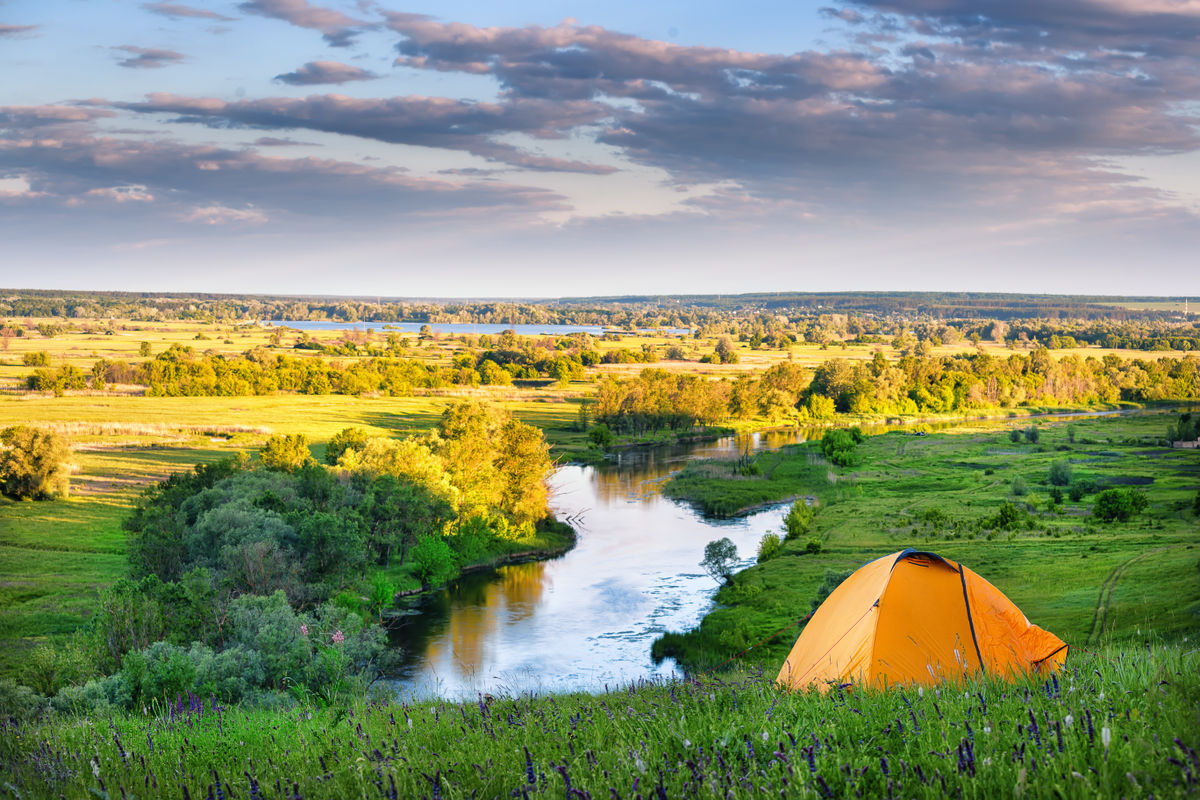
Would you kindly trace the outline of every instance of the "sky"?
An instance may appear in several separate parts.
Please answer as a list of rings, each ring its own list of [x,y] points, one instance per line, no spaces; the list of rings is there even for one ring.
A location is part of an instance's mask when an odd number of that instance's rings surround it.
[[[1200,0],[856,0],[852,2],[655,0],[376,3],[372,0],[160,0],[0,0],[0,287],[417,297],[516,297],[850,290],[989,291],[1200,296]]]

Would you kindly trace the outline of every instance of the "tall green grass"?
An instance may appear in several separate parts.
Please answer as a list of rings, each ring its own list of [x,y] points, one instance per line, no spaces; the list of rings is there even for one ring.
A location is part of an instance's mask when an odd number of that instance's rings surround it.
[[[1071,655],[1066,670],[1049,680],[979,680],[918,690],[802,692],[780,691],[767,676],[607,687],[605,693],[485,698],[472,702],[366,703],[347,709],[217,710],[193,700],[132,715],[55,716],[6,726],[0,733],[0,797],[314,798],[441,797],[711,798],[792,797],[1187,797],[1199,791],[1200,656],[1179,646],[1152,646]]]

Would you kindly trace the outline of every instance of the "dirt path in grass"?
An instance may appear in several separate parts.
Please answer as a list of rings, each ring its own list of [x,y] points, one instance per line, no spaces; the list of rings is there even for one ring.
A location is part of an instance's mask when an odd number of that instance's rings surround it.
[[[1147,557],[1173,548],[1177,545],[1169,545],[1152,550],[1148,550],[1125,561],[1115,567],[1106,578],[1101,587],[1089,634],[1087,638],[1087,644],[1092,647],[1097,643],[1106,623],[1113,592],[1126,571],[1130,566]]]

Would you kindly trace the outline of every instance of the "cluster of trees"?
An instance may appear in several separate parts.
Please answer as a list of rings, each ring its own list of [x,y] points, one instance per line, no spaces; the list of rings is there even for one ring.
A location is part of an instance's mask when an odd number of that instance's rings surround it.
[[[0,431],[0,493],[15,499],[28,500],[40,500],[66,496],[69,491],[69,466],[70,446],[66,439],[52,431],[20,424]]]
[[[146,494],[125,526],[131,532],[130,557],[136,573],[172,581],[193,570],[206,569],[230,595],[283,593],[297,606],[323,601],[360,578],[367,565],[415,560],[415,572],[425,583],[438,583],[459,566],[485,556],[497,543],[528,536],[548,512],[545,480],[552,466],[542,432],[484,404],[464,402],[448,407],[434,433],[400,440],[368,436],[357,428],[341,432],[330,445],[336,469],[315,464],[303,436],[273,436],[262,451],[260,470],[228,461],[170,477]]]
[[[881,414],[953,413],[1033,405],[1078,405],[1124,401],[1142,402],[1200,397],[1200,358],[1193,356],[1147,360],[1069,356],[1056,360],[1043,348],[1026,355],[1016,354],[1002,359],[979,353],[940,357],[907,356],[891,363],[879,352],[872,361],[854,362],[839,358],[829,359],[810,372],[790,362],[778,364],[758,375],[712,381],[670,375],[660,370],[644,370],[640,376],[624,379],[605,377],[598,384],[595,418],[615,431],[639,431],[713,424],[732,418],[746,418],[758,415],[777,420],[825,419],[836,413]]]
[[[1189,412],[1180,415],[1175,425],[1168,427],[1166,439],[1170,442],[1194,442],[1200,439],[1200,417]]]

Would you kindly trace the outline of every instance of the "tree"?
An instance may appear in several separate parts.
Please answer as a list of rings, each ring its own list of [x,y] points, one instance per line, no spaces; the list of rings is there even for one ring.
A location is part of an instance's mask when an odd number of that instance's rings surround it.
[[[425,586],[436,586],[450,579],[454,574],[457,567],[454,554],[444,538],[437,536],[422,536],[412,550],[411,555],[414,566],[414,574]]]
[[[856,427],[848,429],[832,429],[825,431],[821,443],[821,449],[826,458],[831,462],[839,466],[846,467],[857,465],[861,460],[861,455],[856,452],[856,447],[864,438],[860,429]]]
[[[1094,516],[1102,521],[1109,522],[1119,521],[1124,522],[1129,520],[1148,506],[1148,500],[1144,494],[1130,489],[1111,488],[1103,491],[1098,494],[1094,503],[1093,512]]]
[[[24,425],[5,428],[0,435],[0,491],[13,498],[38,500],[66,496],[69,491],[68,459],[70,452],[69,444],[63,437],[51,431]]]
[[[369,437],[365,429],[358,427],[348,427],[333,436],[327,446],[325,456],[326,464],[335,465],[346,450],[362,450],[366,445]]]
[[[152,353],[151,347],[151,343],[147,341],[142,341],[139,346],[139,355],[143,357],[150,357]]]
[[[1049,467],[1048,477],[1050,484],[1057,487],[1067,486],[1071,483],[1072,475],[1072,469],[1070,464],[1065,460],[1057,460]]]
[[[720,584],[729,581],[738,562],[737,548],[733,541],[727,537],[708,542],[704,551],[704,557],[700,564],[710,576]]]
[[[781,547],[781,539],[777,534],[771,533],[767,533],[762,538],[759,545],[757,559],[757,563],[764,563],[780,554]]]
[[[731,338],[727,336],[722,336],[718,341],[715,348],[715,353],[722,364],[737,364],[739,359],[736,352]]]
[[[269,438],[260,453],[260,460],[265,468],[288,472],[294,472],[309,464],[314,462],[310,451],[307,437],[302,434],[289,434],[285,435],[276,435]]]
[[[783,521],[787,539],[794,539],[809,532],[814,516],[814,510],[803,498],[794,502],[785,516]]]

